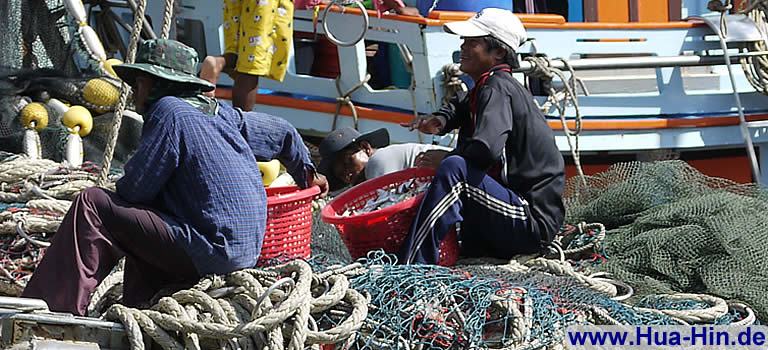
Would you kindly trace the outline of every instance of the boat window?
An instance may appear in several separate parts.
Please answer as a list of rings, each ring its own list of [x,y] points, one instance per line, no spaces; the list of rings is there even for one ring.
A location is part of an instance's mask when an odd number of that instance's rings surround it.
[[[178,18],[175,20],[177,40],[193,48],[197,51],[198,57],[206,57],[207,55],[205,32],[203,22],[199,20],[184,18]]]
[[[320,34],[316,35],[313,33],[294,31],[294,60],[297,74],[306,75],[334,79],[340,75],[340,68],[338,50],[337,46],[330,42],[324,35]]]
[[[366,50],[367,72],[372,76],[369,85],[375,90],[398,89],[408,89],[411,85],[411,75],[409,65],[406,61],[406,57],[409,51],[404,45],[391,43],[372,41],[366,41]]]

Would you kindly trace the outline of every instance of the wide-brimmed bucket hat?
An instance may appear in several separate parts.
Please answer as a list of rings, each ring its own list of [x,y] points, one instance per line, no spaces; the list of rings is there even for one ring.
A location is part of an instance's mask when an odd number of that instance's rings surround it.
[[[374,148],[381,148],[389,145],[390,139],[387,129],[382,128],[363,134],[356,130],[350,127],[345,127],[333,131],[322,141],[319,147],[319,152],[322,158],[318,168],[319,172],[325,175],[329,183],[331,190],[336,190],[345,186],[341,180],[336,177],[333,171],[333,164],[338,153],[351,145],[362,141],[366,141]]]
[[[129,85],[133,85],[137,75],[141,72],[147,73],[159,78],[183,84],[189,84],[191,88],[198,88],[204,92],[215,90],[215,85],[196,76],[199,59],[196,51],[180,42],[167,39],[153,39],[143,41],[138,49],[135,63],[117,65],[113,67],[116,74]]]

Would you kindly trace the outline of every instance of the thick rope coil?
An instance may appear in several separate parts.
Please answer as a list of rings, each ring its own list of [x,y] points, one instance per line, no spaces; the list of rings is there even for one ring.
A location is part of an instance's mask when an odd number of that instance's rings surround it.
[[[340,76],[335,79],[335,84],[339,97],[336,98],[336,109],[334,114],[332,126],[331,130],[335,130],[337,125],[338,118],[342,108],[345,105],[351,110],[355,129],[357,130],[359,121],[356,107],[352,101],[351,96],[354,92],[366,85],[371,78],[371,74],[366,74],[363,80],[355,85],[350,89],[345,92],[342,91]]]
[[[622,301],[626,300],[630,298],[634,295],[634,288],[628,284],[624,282],[615,279],[609,278],[610,274],[606,272],[598,272],[587,276],[593,279],[598,281],[602,281],[614,285],[617,289],[617,295],[610,298],[617,301]],[[625,294],[618,294],[621,290]]]
[[[0,212],[0,235],[5,234],[18,234],[24,236],[19,230],[18,226],[20,222],[23,223],[23,229],[22,231],[25,235],[27,232],[48,233],[55,233],[60,224],[61,218],[57,217],[47,217],[39,215],[24,215],[23,218],[20,216],[15,216],[9,220],[5,217],[6,215]]]
[[[543,258],[537,258],[529,260],[522,264],[516,260],[507,260],[488,258],[473,258],[460,260],[456,263],[461,269],[474,273],[490,272],[502,270],[509,273],[524,273],[533,270],[547,272],[557,276],[565,276],[572,277],[582,285],[611,297],[617,297],[618,293],[617,283],[605,278],[587,276],[586,274],[576,271],[571,264],[566,261],[562,261]]]
[[[675,300],[692,301],[705,303],[712,306],[706,309],[684,310],[663,309],[661,310],[638,307],[637,310],[646,311],[657,311],[674,318],[682,320],[689,323],[705,323],[710,322],[724,315],[730,310],[725,300],[714,296],[702,294],[695,294],[679,293],[681,294],[662,295],[663,298],[669,300]]]
[[[575,76],[575,72],[566,60],[561,58],[555,59],[562,62],[570,74],[570,80],[566,77],[563,71],[552,67],[550,58],[538,56],[529,56],[524,59],[532,64],[533,70],[529,75],[544,80],[552,81],[554,77],[558,77],[563,83],[563,91],[559,92],[554,89],[553,84],[550,84],[549,95],[547,99],[547,104],[556,108],[558,112],[566,139],[568,143],[574,163],[585,187],[586,185],[586,178],[580,161],[579,140],[579,136],[582,130],[581,122],[582,118],[578,104],[577,87],[577,83],[587,95],[588,93],[586,87],[582,80]],[[573,106],[575,113],[575,127],[572,131],[566,122],[566,109],[569,103]]]
[[[585,305],[587,309],[591,314],[590,321],[592,321],[591,323],[599,325],[601,324],[614,325],[622,325],[622,323],[611,316],[608,310],[596,305]]]
[[[617,287],[613,284],[600,279],[592,278],[579,272],[575,271],[573,267],[568,263],[550,259],[540,258],[529,260],[525,265],[533,269],[551,273],[558,276],[567,276],[575,278],[577,281],[590,288],[606,295],[610,297],[614,297],[618,294]]]
[[[38,199],[34,200],[31,200],[26,203],[26,207],[33,209],[37,209],[55,213],[63,216],[69,209],[71,205],[70,201],[54,199]]]
[[[293,261],[286,264],[265,270],[243,270],[234,272],[226,276],[219,276],[203,279],[192,289],[180,291],[162,299],[150,310],[136,310],[113,304],[105,315],[108,319],[120,321],[125,325],[132,346],[136,349],[143,349],[142,330],[165,349],[200,348],[212,341],[221,344],[232,342],[243,348],[260,349],[267,345],[271,349],[283,349],[287,340],[289,349],[303,349],[310,344],[333,344],[342,342],[353,336],[360,328],[367,315],[367,299],[353,289],[348,288],[349,283],[344,275],[336,274],[327,278],[328,288],[315,298],[313,294],[312,281],[317,280],[306,261]],[[310,315],[328,311],[334,307],[342,304],[351,310],[345,320],[332,329],[316,330]],[[170,335],[179,332],[182,336],[184,344]],[[280,276],[289,276],[288,278],[276,279]]]
[[[460,69],[460,65],[455,63],[443,65],[441,70],[443,75],[443,104],[448,103],[453,96],[458,92],[463,91],[467,91],[467,86],[460,78],[463,73]]]
[[[62,166],[61,164],[45,159],[30,159],[26,157],[18,157],[9,161],[0,162],[0,182],[12,183],[24,180],[31,176],[55,170]]]
[[[743,56],[739,60],[746,77],[755,90],[764,94],[768,94],[768,55]],[[744,14],[754,21],[758,30],[764,38],[768,38],[768,3],[764,0],[754,0],[750,2],[748,7],[739,12]],[[765,40],[759,40],[746,43],[748,51],[753,52],[768,51]],[[713,10],[721,12],[721,23],[724,23],[725,14],[728,10],[730,5],[726,6],[721,3]]]
[[[33,238],[27,234],[24,228],[26,221],[23,215],[17,215],[16,222],[17,220],[16,231],[17,234],[25,239],[30,243],[38,247],[45,248],[50,246],[49,242],[40,241]]]
[[[91,296],[90,302],[87,308],[87,313],[89,317],[100,317],[100,312],[108,301],[107,297],[122,291],[122,286],[124,274],[124,259],[122,259],[120,264],[101,282]]]
[[[27,193],[19,193],[5,192],[1,190],[0,191],[0,202],[11,203],[15,203],[24,202],[28,200],[27,195]]]
[[[130,87],[123,81],[120,91],[120,98],[114,113],[114,118],[112,126],[104,152],[104,157],[97,184],[103,187],[107,182],[110,171],[111,163],[114,153],[124,112],[130,92]],[[144,20],[146,5],[146,0],[139,0],[134,16],[134,25],[131,34],[129,47],[125,63],[133,63],[135,58],[137,46],[140,39],[140,35]]]
[[[518,347],[524,345],[529,341],[532,324],[532,307],[530,298],[526,298],[526,291],[521,288],[517,288],[518,298],[524,301],[518,302],[514,297],[506,296],[496,296],[493,301],[492,307],[503,310],[506,315],[511,315],[509,321],[512,325],[508,327],[511,332],[511,336],[509,337],[508,344],[503,344],[507,347],[511,346]],[[526,308],[527,301],[527,310]]]
[[[756,320],[757,320],[755,312],[750,307],[745,304],[741,303],[737,303],[728,303],[729,309],[736,311],[740,314],[744,314],[745,316],[743,319],[732,323],[731,325],[738,326],[747,326],[755,324]]]
[[[604,225],[600,223],[589,223],[582,222],[576,225],[578,234],[582,235],[594,229],[597,233],[592,241],[582,246],[566,249],[562,249],[562,241],[567,236],[557,235],[553,241],[562,251],[562,256],[569,258],[579,258],[584,253],[588,251],[595,253],[600,253],[601,247],[606,235],[606,229]]]

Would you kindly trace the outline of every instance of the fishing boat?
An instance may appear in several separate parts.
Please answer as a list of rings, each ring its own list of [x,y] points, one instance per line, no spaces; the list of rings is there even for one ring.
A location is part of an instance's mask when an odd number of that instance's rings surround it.
[[[758,21],[741,14],[730,14],[727,5],[712,13],[695,1],[589,0],[572,2],[568,16],[530,13],[520,15],[531,39],[521,48],[522,62],[514,75],[528,85],[555,132],[557,144],[569,162],[568,174],[603,172],[613,162],[680,158],[706,174],[745,183],[766,181],[759,167],[768,160],[768,107],[760,74],[764,68],[760,61],[766,37]],[[295,12],[296,43],[285,82],[262,80],[255,110],[284,117],[308,137],[321,136],[340,126],[353,126],[364,131],[387,127],[394,142],[455,143],[453,135],[434,137],[409,131],[398,124],[438,109],[444,98],[467,84],[455,64],[460,38],[442,32],[442,24],[471,17],[467,11],[435,10],[422,17],[410,17],[365,10],[355,3],[350,7],[331,6]],[[639,309],[620,303],[634,292],[628,284],[606,278],[605,273],[579,277],[614,292],[610,295],[583,288],[576,295],[550,297],[568,279],[552,273],[529,280],[509,268],[546,272],[546,258],[527,265],[477,266],[478,275],[500,280],[506,289],[488,289],[487,301],[504,295],[503,309],[474,308],[476,320],[508,313],[489,329],[501,333],[524,330],[523,338],[481,339],[497,348],[509,348],[514,340],[533,349],[558,344],[548,331],[585,315],[611,323],[621,316],[647,321],[752,324],[757,317],[749,307],[720,298],[679,296],[654,304],[652,299]],[[726,191],[710,186],[710,177],[676,177],[664,183],[665,176],[680,174],[681,163],[634,165],[608,172],[618,183],[629,174],[648,182],[636,181],[639,205],[619,190],[590,207],[593,197],[572,200],[568,209],[579,214],[601,212],[614,222],[570,228],[590,258],[576,261],[590,265],[604,259],[599,242],[606,236],[606,226],[618,227],[617,240],[634,240],[633,223],[620,221],[650,207],[663,207],[674,194],[697,192],[711,201],[694,202],[682,195],[677,202],[653,213],[674,223],[691,223],[690,227],[704,227],[693,219],[706,215],[708,232],[745,234],[720,251],[711,236],[695,235],[690,243],[671,246],[719,258],[749,251],[734,265],[723,264],[712,279],[753,292],[755,280],[746,288],[736,268],[755,265],[766,249],[741,250],[737,244],[758,244],[765,233],[748,223],[766,210],[750,201],[759,195],[729,183]],[[370,313],[366,324],[376,326],[372,332],[357,325],[358,332],[368,332],[363,348],[412,348],[399,342],[408,332],[448,350],[470,343],[459,330],[486,336],[484,322],[479,329],[470,329],[453,310],[439,310],[441,301],[474,300],[472,293],[488,286],[461,273],[425,269],[426,275],[393,266],[386,256],[374,254],[341,270],[367,269],[388,290],[359,274],[354,288],[371,292],[387,290],[376,310],[401,317],[383,325]],[[231,333],[201,330],[173,319],[157,328],[161,317],[136,323],[112,314],[106,318],[120,323],[49,312],[43,301],[0,297],[0,345],[16,348],[138,348],[137,335],[140,327],[158,343],[168,330],[187,346],[196,344],[198,332],[222,348],[240,348]],[[177,0],[171,36],[195,48],[201,56],[221,54],[221,4],[203,0]],[[279,281],[265,273],[264,288],[254,310],[262,301],[284,297],[274,309],[288,309],[288,300],[305,300],[300,309],[338,287],[325,273],[307,278],[325,286],[296,298],[300,273],[294,271]],[[385,309],[400,300],[390,291],[411,283],[441,299],[436,308],[414,299],[411,308],[429,306],[425,309]],[[301,324],[296,310],[271,327],[278,335],[310,325]],[[135,2],[129,0],[108,16],[94,17],[129,24]],[[146,17],[157,26],[166,11],[163,2],[149,2]],[[242,286],[219,286],[204,290],[212,299],[237,293]],[[231,97],[231,81],[223,75],[216,96],[225,100]],[[671,304],[695,303],[691,309],[647,312],[647,309]],[[356,303],[350,302],[334,312],[353,318]],[[126,39],[130,26],[114,27],[112,39]],[[764,311],[767,306],[761,292],[747,295]],[[104,14],[113,2],[92,2],[89,14],[98,5]],[[722,205],[717,196],[748,198]],[[437,286],[422,284],[435,278],[452,282]],[[564,304],[541,306],[536,302],[564,299]],[[376,61],[373,51],[382,52],[387,48],[386,60]],[[592,195],[610,186],[599,183],[592,188]],[[266,333],[258,329],[245,338],[261,337]],[[25,246],[31,238],[21,237],[14,245]],[[217,330],[243,328],[232,322]],[[323,341],[344,349],[339,339]],[[7,206],[6,213],[27,210]],[[651,266],[638,258],[630,263]],[[140,123],[140,116],[132,116],[131,123]],[[126,47],[107,45],[119,52]],[[735,9],[748,4],[736,1]],[[140,343],[153,346],[148,338]],[[731,65],[742,62],[745,68]]]
[[[587,21],[573,22],[554,14],[520,14],[530,39],[519,51],[524,56],[535,55],[566,59],[584,85],[577,88],[579,116],[570,101],[564,110],[565,129],[557,108],[549,108],[546,115],[556,134],[557,144],[569,161],[568,175],[576,175],[568,139],[578,126],[579,149],[584,171],[591,175],[618,161],[670,158],[682,158],[707,174],[745,182],[765,180],[750,170],[750,153],[760,165],[768,159],[768,152],[761,152],[766,141],[764,125],[768,117],[768,98],[751,86],[742,68],[728,69],[719,38],[721,13],[708,11],[702,1],[584,1],[584,8],[576,8],[582,1],[571,1],[571,17]],[[356,7],[329,6],[317,14],[310,9],[295,12],[296,48],[289,61],[289,71],[283,83],[262,78],[256,110],[284,117],[306,135],[321,136],[339,126],[354,126],[364,130],[387,127],[394,142],[428,142],[451,144],[451,137],[435,138],[406,130],[397,124],[412,120],[415,114],[428,114],[439,108],[451,79],[443,73],[456,61],[460,38],[443,32],[442,24],[471,17],[471,12],[436,10],[421,18],[364,11]],[[177,22],[185,26],[176,36],[208,56],[222,53],[221,6],[213,2],[188,0],[178,9]],[[725,14],[727,32],[722,36],[732,62],[759,54],[746,48],[766,38],[745,15]],[[369,74],[377,69],[388,64],[396,84],[374,89]],[[369,49],[374,45],[390,48],[389,61],[373,60]],[[224,75],[219,84],[218,97],[229,99],[231,81]],[[535,82],[529,85],[542,107],[549,96],[546,89],[535,89]],[[516,76],[522,81],[533,82],[523,72],[531,72],[531,61],[524,61]],[[162,3],[150,3],[147,12],[151,18],[161,18]],[[563,88],[563,82],[554,78],[555,90]],[[746,143],[752,143],[756,152],[747,152]],[[331,36],[340,46],[327,41],[326,30]],[[740,123],[739,113],[745,115],[746,123]],[[560,62],[568,80],[571,76]]]

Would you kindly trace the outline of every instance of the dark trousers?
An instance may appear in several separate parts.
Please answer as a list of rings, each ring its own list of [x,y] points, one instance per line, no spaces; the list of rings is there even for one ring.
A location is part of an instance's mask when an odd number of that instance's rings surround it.
[[[400,250],[401,261],[407,264],[416,263],[437,264],[439,255],[439,246],[450,230],[457,222],[461,222],[460,238],[462,245],[462,255],[473,257],[486,256],[500,258],[510,258],[517,254],[538,252],[540,250],[539,235],[531,231],[530,212],[527,202],[515,193],[498,182],[483,171],[471,165],[462,156],[449,156],[442,161],[432,182],[423,199],[408,236]]]
[[[122,257],[126,257],[123,292],[123,304],[130,306],[139,306],[149,301],[158,291],[167,286],[196,280],[198,275],[193,263],[181,247],[176,244],[167,226],[156,211],[127,203],[115,193],[96,187],[85,190],[74,200],[44,256],[21,296],[46,300],[52,311],[67,312],[77,315],[85,315],[92,293],[98,285],[111,271]]]

